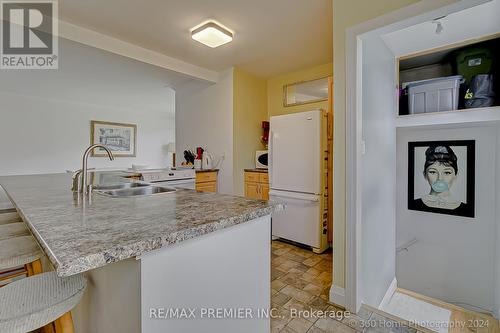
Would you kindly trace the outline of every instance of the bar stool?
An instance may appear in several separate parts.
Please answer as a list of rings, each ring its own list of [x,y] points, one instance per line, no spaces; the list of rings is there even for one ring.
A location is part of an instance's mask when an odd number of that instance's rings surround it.
[[[42,254],[37,244],[31,236],[21,236],[0,241],[0,272],[10,270],[24,265],[26,275],[29,276],[42,273],[42,268],[40,259]],[[5,278],[0,278],[0,280],[4,280],[7,278],[12,278],[12,276],[8,276]],[[16,275],[22,275],[20,272]]]
[[[23,222],[14,222],[16,223],[11,223],[3,225],[0,225],[0,241],[15,237],[26,236],[30,235],[29,231],[25,223]]]
[[[8,210],[9,211],[0,211],[0,225],[1,225],[18,222],[22,222],[22,220],[16,211],[12,211]]]
[[[18,333],[31,331],[45,326],[50,323],[55,321],[55,325],[56,333],[74,333],[71,317],[70,312],[79,302],[82,297],[86,287],[86,279],[81,275],[76,275],[65,278],[58,277],[55,272],[49,272],[40,274],[27,278],[16,281],[0,289],[0,332],[7,333]],[[66,321],[60,320],[66,317]]]

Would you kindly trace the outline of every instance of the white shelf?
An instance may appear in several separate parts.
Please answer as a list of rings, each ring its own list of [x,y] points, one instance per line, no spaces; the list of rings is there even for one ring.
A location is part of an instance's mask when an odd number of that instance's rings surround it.
[[[493,106],[495,107],[478,108],[474,109],[456,110],[452,111],[418,114],[397,116],[395,123],[397,128],[407,128],[431,126],[462,125],[482,124],[492,122],[500,122],[500,106]]]

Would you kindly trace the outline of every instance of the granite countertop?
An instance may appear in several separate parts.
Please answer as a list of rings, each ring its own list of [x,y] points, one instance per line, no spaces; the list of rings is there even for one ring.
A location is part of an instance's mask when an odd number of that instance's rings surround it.
[[[115,198],[102,195],[94,192],[88,199],[70,191],[71,174],[48,174],[44,175],[10,176],[0,177],[0,183],[50,260],[59,276],[68,276],[103,266],[107,264],[142,255],[147,252],[271,214],[273,211],[283,209],[282,204],[213,193],[199,193],[192,190],[179,189],[175,192],[141,197]],[[130,181],[123,178],[123,174],[106,172],[95,176],[94,184],[113,183],[117,181]]]
[[[268,169],[260,169],[255,168],[251,169],[244,169],[245,172],[255,172],[264,173],[268,173]]]

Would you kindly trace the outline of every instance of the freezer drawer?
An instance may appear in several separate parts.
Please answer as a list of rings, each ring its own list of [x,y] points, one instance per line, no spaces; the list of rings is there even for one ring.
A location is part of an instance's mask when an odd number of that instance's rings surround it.
[[[281,238],[293,241],[310,246],[314,248],[321,248],[321,196],[317,195],[271,190],[270,193],[270,199],[280,201],[286,203],[286,209],[272,214],[272,235]]]

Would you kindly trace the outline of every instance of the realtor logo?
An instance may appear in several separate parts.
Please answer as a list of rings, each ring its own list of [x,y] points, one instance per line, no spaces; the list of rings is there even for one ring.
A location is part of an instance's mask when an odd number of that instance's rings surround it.
[[[0,68],[5,69],[58,69],[57,8],[57,2],[53,1],[22,1],[6,0],[1,2],[2,33],[1,34],[1,57]]]

